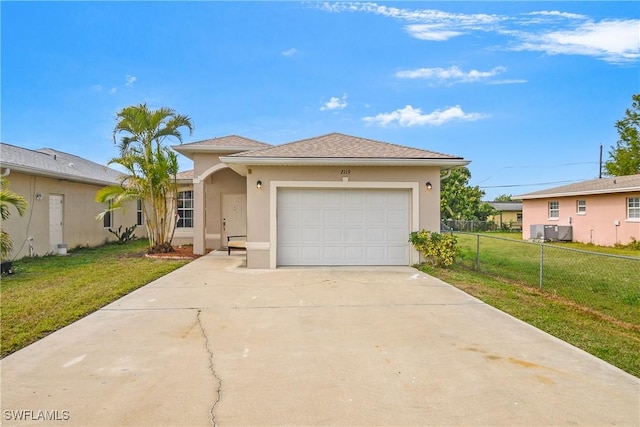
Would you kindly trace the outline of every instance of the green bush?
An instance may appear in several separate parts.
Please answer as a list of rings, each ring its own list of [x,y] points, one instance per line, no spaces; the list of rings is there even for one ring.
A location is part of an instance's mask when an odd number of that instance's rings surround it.
[[[418,232],[412,232],[409,241],[413,244],[416,249],[424,255],[426,262],[437,267],[447,267],[452,265],[456,256],[459,251],[457,244],[457,238],[453,235],[423,230]]]
[[[137,238],[134,233],[134,231],[137,226],[135,225],[128,227],[122,232],[122,226],[119,226],[117,230],[113,230],[109,227],[108,231],[113,234],[118,238],[118,243],[125,243],[129,241]]]

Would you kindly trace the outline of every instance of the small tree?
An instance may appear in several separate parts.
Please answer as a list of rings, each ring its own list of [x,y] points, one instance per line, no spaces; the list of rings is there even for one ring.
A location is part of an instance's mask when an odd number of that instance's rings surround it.
[[[103,203],[110,202],[110,208],[101,213],[102,217],[109,211],[122,208],[126,202],[142,200],[143,215],[149,240],[149,253],[166,252],[172,251],[171,242],[177,219],[177,184],[178,162],[176,153],[162,144],[168,138],[174,138],[182,143],[182,135],[179,129],[185,126],[192,134],[193,126],[188,116],[177,114],[174,110],[164,107],[157,110],[150,110],[145,103],[140,105],[126,107],[117,114],[117,123],[113,133],[114,143],[118,134],[123,134],[118,145],[120,150],[120,156],[112,159],[109,163],[121,165],[127,172],[123,177],[120,185],[109,186],[98,191],[96,201]]]
[[[618,176],[640,174],[640,94],[636,94],[632,96],[632,108],[627,110],[624,118],[617,121],[615,125],[619,135],[619,139],[616,144],[609,153],[610,158],[605,164],[605,170],[607,175],[614,176]]]
[[[14,207],[20,216],[23,216],[27,209],[28,205],[24,197],[21,196],[8,189],[8,182],[5,177],[0,176],[0,214],[3,222],[9,219],[11,214],[10,207]],[[10,255],[13,250],[13,239],[2,229],[2,225],[0,223],[0,258],[4,259]]]
[[[494,213],[495,209],[481,200],[485,193],[478,186],[472,187],[468,183],[472,175],[467,167],[459,167],[453,169],[448,177],[442,181],[440,206],[442,219],[467,220],[475,220],[486,221],[488,217]]]

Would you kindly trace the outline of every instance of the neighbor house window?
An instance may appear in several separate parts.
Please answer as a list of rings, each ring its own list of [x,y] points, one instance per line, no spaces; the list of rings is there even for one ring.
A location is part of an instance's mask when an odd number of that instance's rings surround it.
[[[585,214],[586,212],[586,200],[577,200],[576,203],[576,213],[579,214]]]
[[[143,225],[143,204],[142,200],[138,199],[137,202],[136,213],[137,211],[137,219],[136,224],[139,226]]]
[[[178,228],[189,228],[193,227],[193,191],[182,191],[178,193],[178,207],[177,212],[179,217],[177,225]]]
[[[112,214],[113,212],[111,211],[112,207],[112,203],[110,201],[107,207],[108,209],[103,217],[103,227],[106,228],[111,228],[113,225],[113,219]]]
[[[632,198],[627,198],[627,219],[640,220],[640,197],[630,197]]]
[[[557,201],[552,201],[551,203],[550,201],[548,205],[549,209],[549,218],[553,218],[555,219],[559,218],[559,202]]]

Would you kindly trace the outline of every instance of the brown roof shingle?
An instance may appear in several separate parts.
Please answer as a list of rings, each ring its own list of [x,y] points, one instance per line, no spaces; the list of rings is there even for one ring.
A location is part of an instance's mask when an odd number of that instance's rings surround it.
[[[217,147],[221,148],[230,147],[238,148],[245,147],[248,149],[262,148],[271,146],[269,144],[236,135],[230,135],[228,136],[220,137],[183,144],[175,147],[187,147],[185,148],[194,147]]]
[[[631,175],[597,179],[584,181],[576,183],[533,192],[518,196],[515,198],[529,199],[575,195],[600,194],[622,192],[640,191],[640,174]]]
[[[228,157],[275,158],[353,158],[370,159],[374,158],[395,159],[462,159],[461,157],[394,144],[336,133],[321,136],[256,150],[234,154]]]

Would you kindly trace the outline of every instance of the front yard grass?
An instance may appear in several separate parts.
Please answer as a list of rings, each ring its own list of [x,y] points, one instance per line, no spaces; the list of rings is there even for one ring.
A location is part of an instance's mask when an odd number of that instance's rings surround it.
[[[66,256],[51,256],[30,258],[14,261],[14,275],[2,276],[0,287],[0,305],[1,322],[0,331],[0,354],[4,357],[81,318],[146,284],[186,264],[188,260],[153,259],[144,257],[148,242],[144,239],[121,244],[111,243],[95,248],[82,248],[73,250]]]

